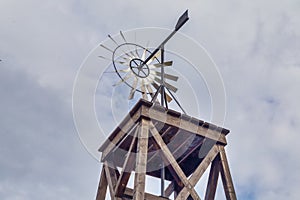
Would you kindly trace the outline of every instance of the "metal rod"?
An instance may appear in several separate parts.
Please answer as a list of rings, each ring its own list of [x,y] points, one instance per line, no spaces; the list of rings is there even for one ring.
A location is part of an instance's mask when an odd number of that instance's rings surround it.
[[[185,115],[186,113],[180,104],[175,97],[167,87],[166,88],[172,97],[180,108],[184,113]]]
[[[159,91],[160,93],[161,87],[160,85],[159,87],[155,93],[151,101],[153,103],[157,98]]]
[[[161,86],[162,84],[161,93],[161,105],[164,106],[164,101],[165,93],[164,95],[165,90],[164,75],[164,67],[162,64],[161,69]],[[162,46],[160,50],[161,50],[161,62],[163,65],[164,61],[164,46]]]
[[[164,46],[177,31],[189,20],[188,14],[188,10],[187,9],[183,15],[181,15],[181,16],[177,22],[177,23],[174,29],[168,37],[153,51],[144,62],[144,64],[145,64]]]
[[[165,90],[164,73],[164,67],[162,64],[161,69],[161,105],[164,106],[165,100]],[[162,159],[161,170],[161,196],[163,197],[165,196],[164,192],[164,188],[165,174],[164,162]],[[162,45],[160,51],[161,49],[161,62],[163,65],[164,61],[164,45]],[[166,105],[167,107],[167,102]]]
[[[164,163],[162,160],[161,171],[161,196],[164,197],[165,197],[165,193],[164,191],[165,185],[164,184],[165,176],[165,172]]]

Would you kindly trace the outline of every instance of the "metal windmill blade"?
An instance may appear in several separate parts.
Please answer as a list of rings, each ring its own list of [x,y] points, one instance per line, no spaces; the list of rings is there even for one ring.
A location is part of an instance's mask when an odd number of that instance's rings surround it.
[[[141,93],[143,98],[147,99],[148,94],[152,99],[161,87],[161,85],[169,89],[173,92],[177,92],[177,87],[165,81],[167,80],[175,82],[178,80],[178,76],[173,75],[169,73],[164,73],[163,68],[167,67],[171,67],[173,65],[173,61],[164,61],[164,51],[160,49],[154,51],[150,51],[149,47],[144,47],[138,44],[129,42],[124,33],[120,30],[120,37],[115,38],[110,35],[107,35],[111,42],[110,45],[105,45],[101,44],[100,46],[106,50],[112,53],[112,61],[114,70],[121,80],[112,85],[116,87],[123,83],[130,87],[129,95],[128,98],[129,100],[133,99],[136,93]],[[167,101],[169,102],[173,99],[170,94],[166,91],[164,95]],[[109,61],[109,59],[107,56],[101,56],[98,57]],[[117,46],[114,48],[111,46]]]

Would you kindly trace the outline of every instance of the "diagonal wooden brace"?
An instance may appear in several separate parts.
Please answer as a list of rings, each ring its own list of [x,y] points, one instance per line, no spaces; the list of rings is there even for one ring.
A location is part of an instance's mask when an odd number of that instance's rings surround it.
[[[150,131],[151,133],[158,145],[162,150],[164,158],[169,162],[172,167],[176,172],[178,176],[181,180],[184,185],[184,188],[186,188],[188,192],[193,198],[195,200],[201,200],[201,199],[195,190],[192,186],[187,178],[181,168],[178,164],[176,160],[165,143],[161,137],[159,133],[156,129],[152,122],[150,122]]]

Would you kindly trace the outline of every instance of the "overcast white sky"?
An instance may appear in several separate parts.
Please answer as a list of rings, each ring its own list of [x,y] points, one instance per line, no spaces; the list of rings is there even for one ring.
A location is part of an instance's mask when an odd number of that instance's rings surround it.
[[[0,199],[9,200],[71,199],[75,200],[94,199],[99,178],[100,164],[89,155],[80,142],[73,123],[71,106],[72,86],[78,69],[83,60],[92,48],[106,38],[106,34],[114,34],[122,30],[144,27],[160,27],[171,28],[179,15],[188,7],[191,19],[182,31],[196,40],[206,48],[218,66],[223,78],[227,95],[227,116],[224,125],[230,129],[227,150],[238,199],[264,200],[279,199],[297,200],[300,195],[299,123],[300,119],[299,93],[300,87],[300,2],[296,0],[258,0],[248,1],[234,0],[218,1],[214,0],[160,1],[127,0],[107,1],[57,0],[48,1],[28,0],[21,1],[13,0],[0,0],[0,91],[1,97],[0,110],[1,114],[0,123]],[[217,199],[226,199],[220,195]]]

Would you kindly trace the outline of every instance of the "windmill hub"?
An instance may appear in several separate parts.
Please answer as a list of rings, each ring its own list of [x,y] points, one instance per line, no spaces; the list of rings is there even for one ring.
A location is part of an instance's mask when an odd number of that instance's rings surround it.
[[[147,64],[142,60],[138,58],[135,58],[131,60],[129,64],[131,71],[137,76],[141,78],[145,78],[149,76],[150,72],[150,70]]]

